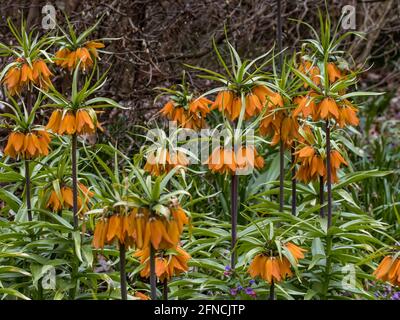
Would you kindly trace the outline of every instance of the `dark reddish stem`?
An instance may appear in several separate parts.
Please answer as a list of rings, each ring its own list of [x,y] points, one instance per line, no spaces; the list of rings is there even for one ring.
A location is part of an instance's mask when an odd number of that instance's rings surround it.
[[[326,123],[326,149],[327,155],[326,159],[327,175],[327,205],[328,225],[328,229],[331,225],[332,221],[332,200],[331,179],[331,153],[330,132],[330,127],[329,120],[327,120]]]
[[[231,179],[231,267],[233,271],[235,269],[236,259],[236,253],[237,233],[237,229],[238,207],[238,175],[234,174]]]
[[[270,288],[269,296],[269,300],[275,300],[275,286],[273,278],[271,281]]]
[[[126,270],[126,249],[125,245],[120,243],[119,245],[120,265],[120,275],[121,295],[121,299],[123,300],[127,300],[127,289]]]
[[[166,277],[163,282],[163,300],[168,300],[168,281]]]
[[[26,194],[26,201],[27,209],[28,221],[32,221],[31,199],[31,182],[30,178],[29,161],[30,160],[26,159],[24,160],[25,170],[25,174]]]
[[[151,299],[156,301],[157,297],[156,279],[155,264],[155,250],[153,246],[153,245],[150,244],[150,277],[151,295]]]
[[[320,215],[323,219],[325,217],[324,206],[323,208],[324,202],[324,177],[322,176],[320,176],[319,181],[319,198],[321,207],[320,210]]]
[[[292,184],[292,215],[296,215],[297,199],[297,189],[296,170],[296,158],[295,154],[296,148],[296,143],[293,141],[291,149],[291,156],[292,168],[291,172]]]

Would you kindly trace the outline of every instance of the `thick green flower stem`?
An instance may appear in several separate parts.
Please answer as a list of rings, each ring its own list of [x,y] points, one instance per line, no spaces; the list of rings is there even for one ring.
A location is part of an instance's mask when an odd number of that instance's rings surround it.
[[[32,221],[31,201],[31,183],[30,179],[29,160],[27,159],[24,160],[25,170],[25,175],[26,197],[27,213],[29,222],[30,221]]]
[[[323,208],[324,202],[324,177],[322,176],[320,176],[319,181],[319,198],[321,207],[320,210],[320,214],[321,218],[323,218],[325,217],[324,206]]]
[[[269,296],[269,300],[275,300],[275,285],[273,279],[271,279],[270,289]]]
[[[295,152],[296,148],[296,144],[297,143],[293,142],[291,148],[291,156],[292,168],[291,172],[292,186],[292,206],[291,211],[292,215],[296,215],[297,199],[297,190],[296,171],[296,167],[295,163],[296,161]]]
[[[328,228],[331,226],[332,222],[332,200],[331,179],[331,153],[330,132],[330,127],[329,120],[327,120],[326,123],[326,153],[327,153],[326,157],[327,179],[327,208]]]
[[[153,246],[153,245],[150,244],[150,277],[151,295],[151,299],[156,301],[157,297],[156,279],[155,264],[155,250]]]
[[[166,277],[163,282],[163,300],[168,300],[168,281]]]
[[[72,153],[71,157],[72,161],[72,180],[73,202],[73,221],[74,229],[77,230],[79,226],[78,215],[78,195],[77,174],[77,135],[73,133],[72,138]]]
[[[123,300],[127,300],[127,288],[126,269],[126,249],[124,244],[119,243],[119,248],[120,268],[120,275],[121,295],[121,299]]]
[[[237,233],[237,229],[238,207],[238,175],[234,174],[236,175],[232,175],[231,180],[231,267],[233,271],[235,269],[236,259],[236,253]]]

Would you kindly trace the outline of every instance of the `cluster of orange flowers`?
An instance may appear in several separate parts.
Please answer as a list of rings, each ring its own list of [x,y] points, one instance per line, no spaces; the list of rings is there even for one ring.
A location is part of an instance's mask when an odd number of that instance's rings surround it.
[[[268,91],[265,91],[266,96],[265,105],[267,109],[265,117],[261,120],[260,125],[260,134],[266,136],[272,136],[271,145],[277,145],[281,140],[285,145],[285,146],[289,147],[294,139],[300,139],[300,135],[298,133],[299,128],[299,124],[296,118],[290,115],[286,110],[280,109],[284,107],[284,102],[282,96],[278,93],[273,92],[268,89]]]
[[[97,128],[102,129],[97,121],[96,116],[94,110],[91,115],[86,109],[81,109],[75,112],[70,111],[64,112],[58,109],[53,111],[53,112],[45,129],[51,129],[53,133],[56,133],[61,135],[66,134],[70,135],[75,134],[94,134]]]
[[[296,174],[296,178],[303,182],[308,183],[317,179],[321,176],[323,176],[325,181],[327,177],[327,173],[325,161],[325,157],[322,157],[320,153],[315,149],[311,146],[306,146],[296,152],[297,157],[297,161],[300,162],[300,167]],[[342,163],[347,166],[347,163],[342,156],[337,150],[331,150],[331,161],[330,166],[332,182],[336,183],[338,182],[337,171],[340,167]]]
[[[236,152],[230,149],[219,147],[216,148],[209,157],[206,162],[210,170],[215,173],[228,174],[234,175],[240,171],[246,171],[252,168],[260,169],[264,167],[264,158],[258,154],[257,150],[253,147],[244,147],[240,146]]]
[[[338,104],[333,98],[324,98],[318,105],[315,115],[316,118],[325,119],[331,119],[331,118],[335,119],[338,124],[342,128],[347,125],[357,126],[359,124],[359,120],[357,116],[358,109],[353,106],[348,100],[344,100],[344,101]]]
[[[323,98],[317,105],[313,99],[317,94],[311,90],[307,95],[295,97],[294,102],[297,106],[292,115],[297,117],[300,113],[305,118],[311,115],[313,120],[316,121],[320,119],[326,120],[334,118],[341,128],[347,125],[356,126],[359,124],[359,120],[357,116],[358,109],[351,104],[347,99],[336,101],[330,97]],[[312,65],[310,61],[303,61],[298,70],[309,76],[315,85],[319,86],[321,82],[320,73],[320,69],[316,66]],[[331,84],[345,76],[343,74],[339,69],[334,62],[329,62],[327,66],[328,77]],[[304,82],[304,87],[307,88],[308,84]]]
[[[105,244],[110,244],[117,240],[122,244],[129,246],[135,245],[140,249],[148,248],[150,244],[156,249],[168,249],[177,246],[183,229],[183,226],[188,223],[188,218],[179,205],[170,208],[171,214],[170,219],[156,215],[152,215],[146,208],[134,209],[128,214],[117,214],[113,215],[109,218],[100,219],[96,225],[94,234],[93,245],[96,248],[103,248]]]
[[[188,224],[189,220],[182,208],[178,205],[174,205],[170,207],[171,216],[168,220],[165,216],[151,215],[149,211],[144,209],[135,212],[134,217],[136,228],[136,244],[137,248],[141,249],[149,247],[151,245],[156,249],[166,249],[174,247],[178,244],[184,225]]]
[[[71,188],[67,186],[63,186],[60,190],[60,197],[55,190],[51,191],[49,198],[47,202],[46,208],[48,208],[54,212],[59,212],[64,209],[73,209],[73,192]],[[90,198],[94,196],[93,192],[89,191],[87,187],[81,183],[78,183],[78,186],[80,193],[78,196],[78,210],[83,213],[83,212],[87,211],[87,206]]]
[[[92,244],[95,249],[103,248],[105,244],[111,244],[115,241],[128,247],[134,246],[135,240],[135,229],[133,215],[131,212],[129,215],[119,214],[115,214],[108,218],[101,219],[97,221],[95,228],[93,240]]]
[[[28,87],[31,85],[35,85],[39,86],[43,89],[47,89],[50,83],[50,78],[53,74],[51,72],[48,68],[45,62],[41,59],[37,59],[33,61],[31,65],[26,62],[23,58],[17,58],[17,64],[9,69],[6,74],[3,80],[7,88],[8,92],[12,95],[19,94],[22,90],[23,87]]]
[[[288,259],[284,256],[269,256],[265,254],[259,254],[254,257],[249,267],[248,272],[252,278],[259,276],[270,284],[273,280],[275,282],[279,282],[293,275],[291,268],[290,270],[291,265]],[[290,252],[297,264],[299,259],[304,259],[304,253],[306,250],[299,247],[294,244],[289,242],[285,244],[286,247]]]
[[[162,251],[156,256],[155,263],[155,268],[156,276],[162,281],[171,279],[174,275],[178,275],[188,270],[188,261],[191,257],[186,251],[179,246],[176,246],[175,250]],[[148,247],[142,250],[138,250],[134,255],[140,259],[140,263],[145,266],[140,273],[141,277],[148,278],[150,275],[150,262],[149,264],[150,248]]]
[[[162,149],[157,156],[153,152],[147,156],[147,161],[144,167],[144,170],[154,176],[159,176],[170,171],[174,168],[178,166],[186,167],[189,163],[188,159],[184,153],[179,151],[171,153],[166,149]]]
[[[194,99],[189,103],[187,108],[178,104],[172,100],[168,101],[159,112],[170,120],[175,121],[184,128],[198,130],[205,127],[205,118],[210,111],[209,106],[213,102],[203,97]]]
[[[80,62],[80,68],[84,71],[90,69],[93,65],[95,58],[98,58],[98,54],[97,49],[105,47],[103,43],[94,41],[88,42],[82,47],[75,50],[71,50],[67,48],[60,49],[55,55],[55,64],[62,68],[70,70],[74,70]]]
[[[228,118],[232,121],[236,120],[239,116],[242,109],[242,101],[241,96],[229,90],[225,90],[219,92],[214,103],[212,105],[212,110],[217,109],[221,112],[225,113]],[[256,85],[245,97],[245,103],[246,107],[244,117],[246,120],[261,113],[266,102],[268,97],[273,95],[272,91],[266,87],[262,85]]]
[[[376,278],[376,279],[384,281],[388,281],[392,284],[398,286],[400,286],[400,258],[395,258],[391,256],[386,256],[381,262],[373,274]]]
[[[39,156],[46,156],[49,152],[49,148],[50,138],[47,132],[43,130],[37,130],[25,134],[21,132],[15,131],[9,135],[7,144],[4,150],[5,155],[7,155],[13,158],[21,157],[26,159],[35,158]]]

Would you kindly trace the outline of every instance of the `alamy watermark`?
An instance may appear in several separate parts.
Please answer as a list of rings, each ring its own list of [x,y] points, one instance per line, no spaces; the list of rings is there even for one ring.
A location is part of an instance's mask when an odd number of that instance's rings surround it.
[[[342,7],[342,18],[341,25],[343,29],[347,30],[351,29],[352,30],[356,29],[356,9],[354,6],[350,5],[346,5]]]

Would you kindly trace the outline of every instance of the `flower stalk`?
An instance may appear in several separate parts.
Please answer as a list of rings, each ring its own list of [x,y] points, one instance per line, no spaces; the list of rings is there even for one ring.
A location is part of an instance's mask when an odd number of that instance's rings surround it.
[[[332,200],[331,179],[331,153],[330,132],[330,127],[329,120],[327,120],[326,123],[326,149],[327,155],[326,159],[327,177],[327,211],[328,225],[328,229],[331,225],[332,221]]]
[[[78,194],[77,173],[77,135],[76,133],[72,135],[72,181],[73,203],[73,221],[74,229],[77,230],[78,228],[79,221],[78,220]]]
[[[323,218],[325,217],[324,206],[323,208],[324,202],[324,177],[322,176],[320,176],[319,181],[319,198],[321,207],[320,210],[320,214],[321,218]]]
[[[28,221],[32,221],[31,202],[31,183],[30,179],[29,160],[27,159],[24,160],[25,170],[25,174],[26,194],[26,201],[27,209]]]
[[[235,269],[236,259],[236,251],[237,233],[237,229],[238,207],[238,176],[235,174],[233,174],[231,180],[231,267],[233,271]]]
[[[295,164],[296,162],[295,151],[296,153],[296,144],[297,143],[293,142],[291,148],[291,156],[292,168],[291,172],[292,184],[292,206],[291,211],[292,215],[296,215],[297,197],[297,191],[296,168]]]
[[[120,243],[119,244],[120,272],[120,277],[121,295],[121,299],[123,300],[127,300],[127,289],[126,270],[126,248],[124,244]]]
[[[168,300],[168,280],[166,277],[163,282],[163,300]]]
[[[270,289],[269,296],[269,300],[274,300],[275,298],[275,284],[273,279],[271,280]]]
[[[151,243],[150,248],[150,277],[151,295],[151,299],[156,301],[157,297],[156,279],[155,262],[155,249]]]

